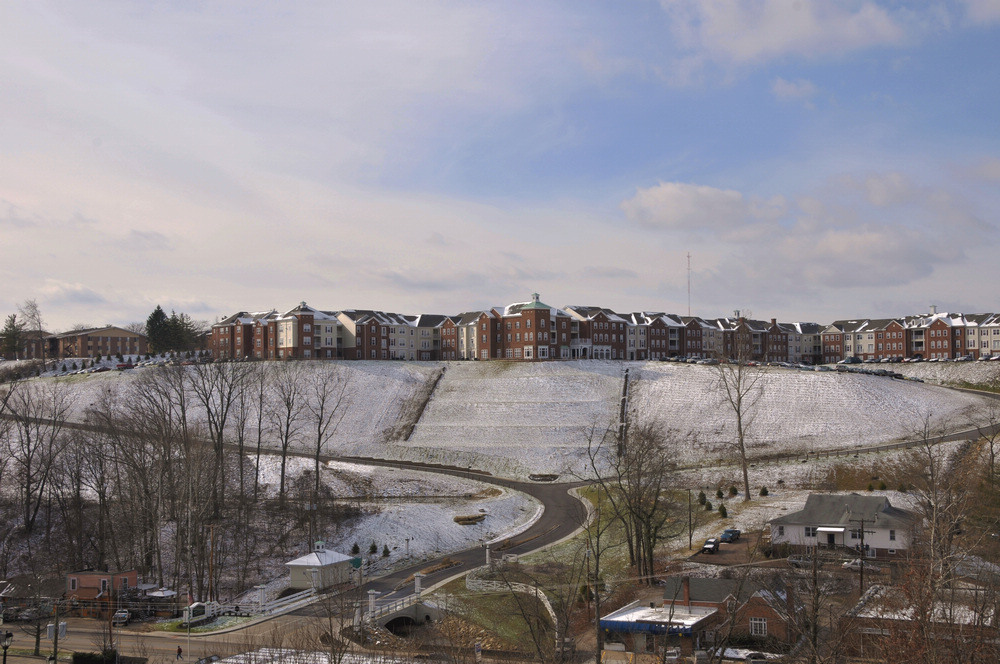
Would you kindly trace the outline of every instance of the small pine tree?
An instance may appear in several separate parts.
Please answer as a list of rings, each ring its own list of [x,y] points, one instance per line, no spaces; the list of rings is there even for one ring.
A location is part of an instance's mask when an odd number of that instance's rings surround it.
[[[718,488],[716,494],[717,498],[721,500],[722,499],[724,498],[724,494],[721,488]]]
[[[698,502],[700,505],[704,505],[707,501],[707,497],[704,491],[700,491],[698,497]]]
[[[728,513],[727,509],[725,505],[720,503],[718,510],[720,518],[727,518],[728,514]]]
[[[124,362],[124,358],[121,352],[118,352],[116,356],[116,358],[120,363]]]
[[[883,491],[887,489],[887,485],[885,481],[883,480],[884,481],[880,481],[878,488]]]
[[[360,548],[358,543],[354,542],[351,549],[351,554],[355,556],[359,555],[360,553]]]
[[[374,540],[373,540],[369,548],[368,552],[370,555],[374,555],[378,553],[378,548]]]
[[[871,483],[869,483],[866,490],[870,492],[874,490],[874,485]]]
[[[382,558],[386,558],[390,556],[390,550],[387,544],[386,543],[383,547],[382,554]]]
[[[730,486],[729,491],[729,495],[730,497],[734,497],[738,495],[738,489],[734,486]]]
[[[77,369],[78,371],[78,366],[76,362],[73,362],[71,366],[72,366],[72,370],[76,371]]]
[[[769,492],[767,487],[763,486],[760,490],[759,495],[762,496],[768,496]]]
[[[61,365],[61,372],[63,373],[67,372],[67,367],[65,363]]]
[[[95,362],[100,362],[102,358],[102,356],[99,352],[98,354],[96,354],[94,358]]]
[[[905,483],[901,483],[899,486],[898,491],[904,493],[908,492],[909,487]]]
[[[710,502],[712,501],[706,501],[705,506],[705,511],[713,511],[714,508],[712,503]]]

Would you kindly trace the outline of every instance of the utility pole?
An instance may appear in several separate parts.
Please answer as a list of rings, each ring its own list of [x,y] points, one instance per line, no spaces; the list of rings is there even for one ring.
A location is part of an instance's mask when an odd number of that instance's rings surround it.
[[[857,519],[849,519],[849,523],[859,523],[859,530],[860,540],[859,551],[859,585],[860,593],[863,594],[865,590],[864,576],[864,572],[866,564],[866,553],[865,536],[866,532],[874,533],[874,531],[865,531],[865,525],[866,519],[862,516]]]
[[[689,550],[693,549],[693,519],[692,508],[691,489],[687,489],[688,499],[688,523],[689,545]]]

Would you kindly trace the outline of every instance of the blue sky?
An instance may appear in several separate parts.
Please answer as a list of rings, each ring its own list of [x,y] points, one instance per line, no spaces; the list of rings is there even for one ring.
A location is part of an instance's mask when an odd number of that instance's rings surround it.
[[[610,3],[566,2],[193,3],[9,2],[0,7],[0,314],[12,313],[25,298],[36,298],[52,329],[143,320],[157,303],[207,321],[238,310],[287,309],[303,300],[323,309],[374,308],[410,313],[453,313],[525,300],[536,290],[545,302],[687,313],[686,254],[691,253],[692,313],[715,317],[740,309],[788,321],[900,315],[928,310],[993,311],[1000,309],[996,278],[1000,184],[1000,0],[931,1],[695,0]]]

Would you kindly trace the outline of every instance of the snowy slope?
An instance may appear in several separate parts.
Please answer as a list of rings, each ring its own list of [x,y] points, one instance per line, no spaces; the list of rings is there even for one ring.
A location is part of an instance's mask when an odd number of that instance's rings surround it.
[[[844,448],[892,442],[910,437],[921,428],[925,417],[929,417],[932,427],[967,423],[982,398],[930,385],[875,376],[828,372],[824,373],[768,368],[762,377],[759,401],[751,411],[752,421],[748,437],[751,456],[781,452]],[[735,416],[718,388],[719,372],[718,367],[665,363],[647,363],[632,373],[638,378],[633,387],[631,409],[636,419],[650,418],[682,433],[693,432],[696,439],[681,450],[678,461],[685,464],[704,459],[727,458],[735,436]]]
[[[466,362],[449,365],[410,440],[397,446],[399,453],[407,458],[429,457],[463,466],[483,467],[501,474],[559,473],[580,466],[581,453],[586,449],[588,432],[593,425],[605,426],[615,415],[622,388],[622,364],[608,362],[528,363]]]
[[[681,464],[730,458],[735,420],[717,390],[717,367],[668,363],[628,363],[591,361],[538,363],[477,362],[433,363],[374,362],[306,363],[305,370],[312,373],[347,372],[351,394],[344,416],[323,453],[414,460],[487,470],[498,475],[524,477],[531,473],[571,474],[584,472],[588,432],[592,426],[605,427],[617,417],[624,365],[632,370],[630,409],[633,422],[651,419],[690,438],[677,453]],[[934,425],[962,426],[983,398],[932,385],[867,375],[809,372],[769,368],[750,432],[750,454],[840,448],[885,443],[909,437],[928,416]],[[146,373],[161,370],[152,367],[65,378],[73,387],[76,418],[82,419],[88,406],[107,394],[125,396]],[[414,415],[443,366],[445,371],[408,441],[400,439],[399,422]],[[912,371],[983,371],[998,363],[901,365]],[[304,452],[313,449],[306,425],[291,447]],[[264,443],[275,450],[279,442],[269,433]],[[195,421],[202,415],[194,404],[188,417]]]

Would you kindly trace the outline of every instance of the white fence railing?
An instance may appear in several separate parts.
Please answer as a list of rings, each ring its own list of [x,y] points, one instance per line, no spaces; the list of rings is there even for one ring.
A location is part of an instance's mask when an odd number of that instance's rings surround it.
[[[544,592],[536,587],[525,584],[480,579],[476,573],[486,568],[478,568],[466,575],[466,585],[467,589],[478,592],[518,592],[533,595],[542,603],[551,617],[553,625],[558,625],[558,620],[553,607]]]

